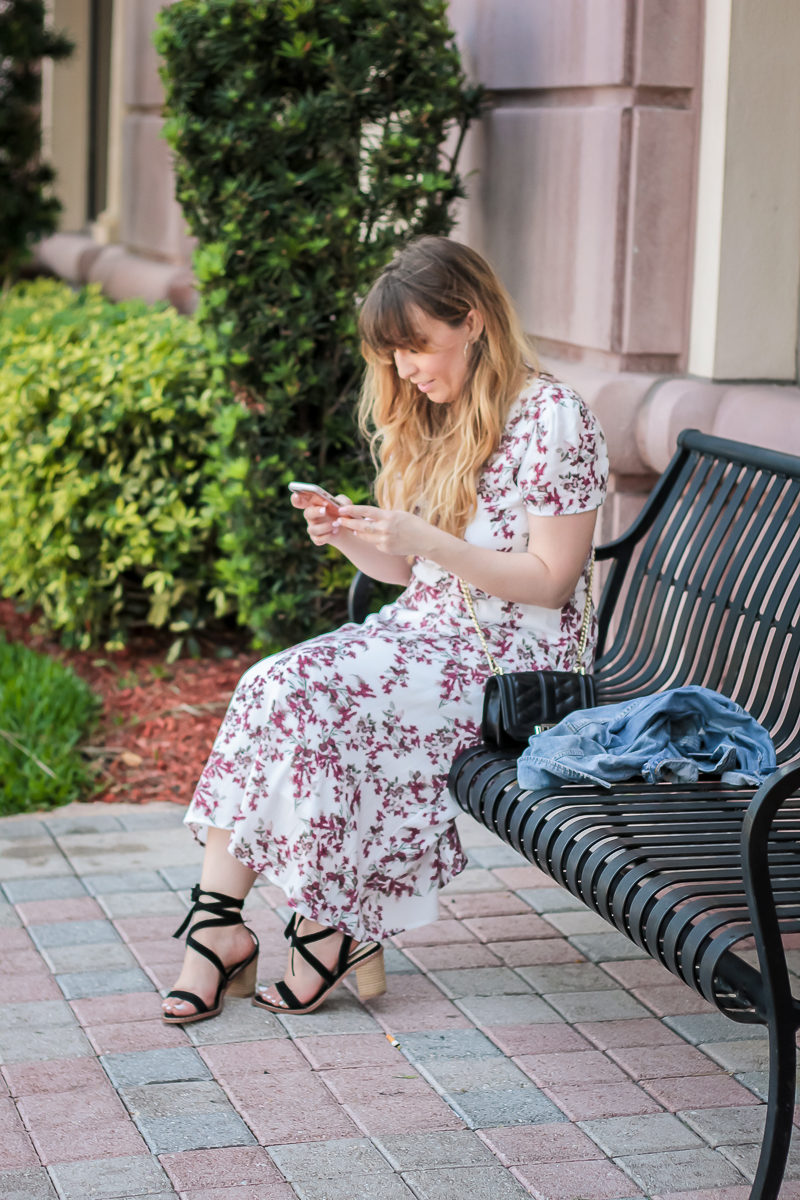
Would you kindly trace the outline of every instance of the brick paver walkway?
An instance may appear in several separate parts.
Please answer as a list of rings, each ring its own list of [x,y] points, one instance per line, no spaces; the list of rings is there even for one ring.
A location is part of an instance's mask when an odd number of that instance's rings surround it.
[[[402,935],[388,948],[389,992],[363,1007],[345,985],[316,1015],[280,1019],[230,999],[221,1018],[180,1029],[160,1022],[158,990],[173,983],[183,947],[169,936],[185,911],[201,855],[172,806],[78,806],[35,817],[0,820],[0,1197],[4,1200],[122,1200],[142,1196],[188,1200],[511,1200],[532,1195],[540,1200],[747,1200],[764,1110],[766,1044],[762,1031],[725,1020],[468,818],[459,821],[472,866],[443,893],[442,918],[436,925]],[[253,890],[246,912],[262,943],[261,980],[281,975],[285,958],[283,896],[266,885]],[[782,1199],[800,1199],[800,1155],[793,1154]]]

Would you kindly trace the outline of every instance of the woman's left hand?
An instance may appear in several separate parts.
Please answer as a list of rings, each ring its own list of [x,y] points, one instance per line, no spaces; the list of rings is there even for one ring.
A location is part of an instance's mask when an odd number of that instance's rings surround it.
[[[357,535],[360,539],[387,554],[407,557],[415,555],[425,556],[426,545],[433,531],[431,525],[422,518],[403,511],[383,510],[373,506],[347,504],[340,508],[339,523],[341,527]]]

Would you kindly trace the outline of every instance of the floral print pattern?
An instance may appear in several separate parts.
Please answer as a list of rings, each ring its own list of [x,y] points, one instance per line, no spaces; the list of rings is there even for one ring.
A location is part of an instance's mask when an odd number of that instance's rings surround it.
[[[350,624],[265,659],[252,666],[239,681],[185,820],[202,841],[207,825],[231,830],[230,852],[285,890],[290,906],[327,926],[346,931],[359,940],[377,940],[437,919],[437,891],[467,865],[453,822],[458,811],[445,786],[454,755],[478,739],[487,664],[456,578],[428,560],[416,559],[410,584],[399,598],[360,625]],[[594,417],[573,392],[545,376],[533,378],[512,407],[500,445],[481,475],[476,513],[464,535],[470,543],[512,552],[527,548],[527,513],[555,515],[595,509],[604,501],[607,473],[605,442]],[[560,611],[509,603],[472,588],[475,608],[491,650],[505,670],[574,667],[588,577],[586,570],[571,600]]]

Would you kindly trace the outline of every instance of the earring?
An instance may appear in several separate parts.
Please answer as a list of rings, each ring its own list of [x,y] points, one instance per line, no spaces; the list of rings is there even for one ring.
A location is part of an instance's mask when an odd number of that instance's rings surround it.
[[[465,343],[463,352],[465,360],[467,358],[469,349],[471,342],[469,340]]]

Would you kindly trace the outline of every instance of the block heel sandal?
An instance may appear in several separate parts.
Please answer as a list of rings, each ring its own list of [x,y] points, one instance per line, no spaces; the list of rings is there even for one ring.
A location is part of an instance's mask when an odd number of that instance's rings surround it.
[[[373,998],[383,994],[386,988],[383,948],[378,942],[363,943],[353,950],[354,939],[346,933],[343,937],[336,968],[330,971],[308,948],[310,944],[336,934],[336,930],[327,929],[307,934],[299,934],[300,917],[295,912],[286,927],[285,936],[290,942],[292,955],[296,950],[322,979],[321,987],[310,1001],[300,1002],[285,981],[279,981],[273,986],[285,1003],[274,1004],[261,998],[256,991],[252,1001],[253,1005],[274,1013],[307,1014],[318,1008],[345,977],[354,971],[359,995],[362,1000]]]
[[[214,1001],[210,1006],[194,993],[179,989],[171,990],[164,999],[188,1000],[197,1011],[185,1015],[162,1013],[163,1022],[174,1024],[186,1024],[208,1019],[219,1014],[223,1009],[225,993],[238,997],[253,996],[256,981],[259,947],[257,935],[245,925],[254,942],[252,952],[244,959],[230,967],[226,967],[215,953],[196,939],[194,935],[205,928],[244,924],[241,913],[244,901],[224,894],[207,891],[197,885],[191,891],[192,907],[173,937],[180,938],[188,927],[195,913],[208,913],[208,917],[195,923],[185,938],[187,946],[210,961],[219,973],[219,981]]]

